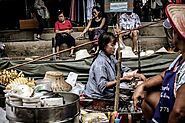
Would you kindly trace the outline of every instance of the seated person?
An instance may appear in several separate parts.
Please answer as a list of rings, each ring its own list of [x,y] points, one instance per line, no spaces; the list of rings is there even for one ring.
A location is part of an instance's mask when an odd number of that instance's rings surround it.
[[[105,33],[100,36],[98,44],[99,44],[99,50],[100,50],[93,62],[90,68],[88,81],[85,88],[84,93],[85,96],[92,98],[113,98],[114,96],[114,87],[115,87],[117,82],[116,77],[116,67],[117,61],[115,57],[113,56],[115,43],[116,43],[116,39],[114,35],[112,33],[108,32],[106,33]],[[122,65],[121,68],[121,75],[123,75],[127,74],[126,76],[122,76],[120,79],[121,81],[124,80],[128,80],[126,81],[133,79],[133,77],[138,77],[142,79],[142,80],[146,80],[145,79],[144,75],[136,73],[137,72],[131,72],[131,69],[127,67]]]
[[[106,19],[103,15],[100,7],[96,6],[94,6],[92,10],[92,14],[93,18],[90,20],[89,21],[87,26],[80,35],[81,36],[82,36],[87,32],[89,33],[89,37],[90,41],[97,40],[102,33],[106,32],[108,28],[106,27],[108,27],[106,23]],[[98,51],[97,42],[93,44],[93,47],[91,52],[93,53],[97,51]]]
[[[71,22],[68,20],[66,20],[64,15],[63,11],[59,11],[58,17],[58,21],[55,24],[55,28],[54,28],[56,35],[55,37],[56,41],[56,50],[58,53],[60,49],[60,45],[64,43],[66,43],[69,48],[74,47],[75,45],[75,39],[71,36],[71,32],[73,31]],[[69,56],[72,56],[74,53],[74,49],[72,49]]]
[[[132,12],[126,12],[122,14],[119,19],[119,27],[122,32],[123,32],[122,35],[119,35],[125,37],[125,36],[129,36],[132,40],[132,49],[135,54],[137,54],[138,50],[137,52],[137,42],[139,34],[139,30],[132,30],[136,28],[137,28],[141,25],[139,16],[136,14]],[[124,33],[125,32],[127,33]]]
[[[183,22],[185,22],[185,5],[183,4],[171,4],[166,7],[167,18],[168,17],[173,29],[173,42],[177,48],[181,50],[181,54],[179,54],[166,71],[164,71],[157,75],[149,79],[142,84],[139,85],[134,92],[133,96],[134,104],[134,105],[136,109],[140,107],[141,106],[143,113],[145,118],[151,122],[149,123],[184,123],[185,121],[185,95],[184,97],[185,91],[185,37],[185,25],[183,25]]]

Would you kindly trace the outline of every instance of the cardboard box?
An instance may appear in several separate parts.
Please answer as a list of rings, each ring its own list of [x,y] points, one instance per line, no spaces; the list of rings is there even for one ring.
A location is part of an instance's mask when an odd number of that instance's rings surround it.
[[[34,29],[38,28],[38,21],[35,19],[28,19],[24,20],[19,20],[20,28],[21,29]]]

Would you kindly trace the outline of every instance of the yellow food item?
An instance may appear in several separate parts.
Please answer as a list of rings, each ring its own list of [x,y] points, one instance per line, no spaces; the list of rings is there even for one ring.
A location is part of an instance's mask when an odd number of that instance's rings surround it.
[[[5,70],[0,71],[0,84],[5,85],[7,90],[11,90],[12,86],[14,86],[18,84],[25,84],[31,87],[35,86],[35,80],[31,78],[28,78],[24,77],[24,75],[22,71],[18,73],[16,70],[9,70],[3,69]]]

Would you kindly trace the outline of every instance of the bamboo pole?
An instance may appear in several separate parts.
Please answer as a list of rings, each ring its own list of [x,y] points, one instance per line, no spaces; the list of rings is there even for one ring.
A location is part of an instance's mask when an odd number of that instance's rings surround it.
[[[120,88],[120,79],[121,75],[120,75],[121,61],[121,54],[120,49],[121,51],[120,46],[120,41],[122,41],[121,33],[120,35],[118,32],[117,36],[118,40],[118,52],[117,50],[118,56],[117,71],[116,82],[117,80],[116,85],[115,99],[114,102],[115,100],[114,105],[114,111],[118,111],[119,105],[119,96],[120,92],[119,94]],[[116,24],[116,29],[119,30],[119,26],[117,25]],[[117,21],[118,19],[118,14],[117,16]]]
[[[120,92],[119,94],[120,88],[120,82],[121,72],[120,74],[121,68],[120,70],[121,66],[121,54],[120,49],[121,51],[120,46],[120,41],[121,41],[119,37],[120,37],[118,34],[118,60],[117,67],[117,71],[116,82],[117,80],[116,85],[115,100],[114,107],[114,111],[118,111],[119,105],[119,96]]]
[[[97,40],[93,40],[95,41],[92,41],[78,45],[74,47],[68,48],[55,53],[50,54],[42,57],[37,58],[33,60],[25,62],[21,64],[18,64],[14,66],[12,66],[8,68],[7,69],[7,70],[16,68],[27,64],[32,63],[36,61],[38,61],[52,56],[55,55],[68,51],[72,49],[75,49],[86,45],[89,44],[96,42],[97,42]]]
[[[121,32],[117,35],[127,33],[134,30],[138,30],[144,28],[144,27],[148,27],[148,26],[156,24],[160,22],[160,21],[164,21],[162,20],[160,20],[156,21],[152,23],[140,26],[137,28],[135,28]]]

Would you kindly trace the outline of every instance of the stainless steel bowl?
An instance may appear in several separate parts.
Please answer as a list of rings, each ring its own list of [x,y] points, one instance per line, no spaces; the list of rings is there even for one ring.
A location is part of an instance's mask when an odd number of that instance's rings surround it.
[[[16,122],[25,123],[46,123],[51,122],[56,123],[78,123],[79,121],[78,117],[80,112],[79,100],[79,96],[75,94],[71,93],[63,92],[58,92],[60,95],[64,97],[65,102],[66,103],[61,106],[45,107],[38,107],[34,108],[30,107],[20,106],[11,105],[10,102],[6,101],[6,115],[8,120],[12,123]]]

